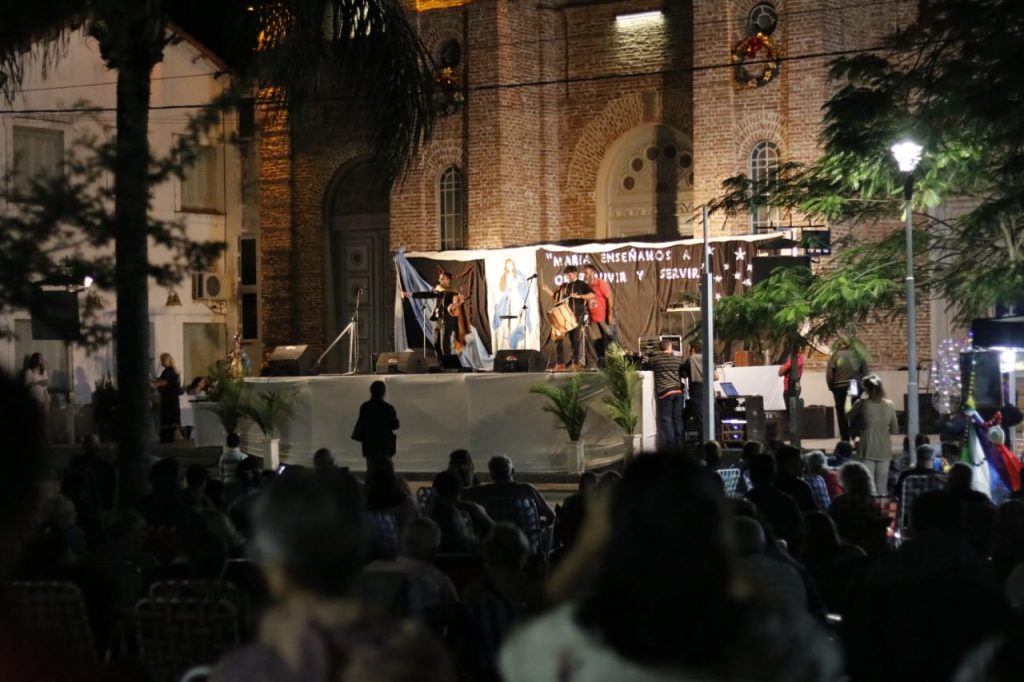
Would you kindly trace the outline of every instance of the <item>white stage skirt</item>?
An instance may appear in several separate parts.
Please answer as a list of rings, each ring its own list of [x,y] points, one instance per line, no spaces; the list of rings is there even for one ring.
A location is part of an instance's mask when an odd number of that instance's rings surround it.
[[[560,383],[569,379],[567,374],[529,373],[454,373],[411,375],[374,375],[255,378],[245,380],[258,390],[291,391],[296,395],[292,415],[280,429],[281,463],[311,465],[313,452],[320,447],[330,448],[338,464],[360,470],[365,468],[359,443],[350,439],[360,406],[369,396],[370,383],[382,379],[387,385],[386,400],[395,406],[401,426],[397,433],[396,469],[403,471],[432,473],[445,469],[450,451],[463,447],[470,452],[479,470],[485,470],[488,457],[507,453],[519,471],[541,473],[566,472],[567,437],[552,415],[542,410],[549,400],[528,390],[536,383]],[[592,397],[583,435],[588,466],[600,466],[621,458],[625,447],[621,429],[605,415],[600,393]],[[642,389],[639,404],[641,449],[654,450],[656,434],[655,401],[652,372],[642,372]],[[221,445],[225,434],[214,416],[199,403],[195,412],[199,445]],[[255,426],[246,420],[241,426],[244,451],[267,458],[268,442]]]

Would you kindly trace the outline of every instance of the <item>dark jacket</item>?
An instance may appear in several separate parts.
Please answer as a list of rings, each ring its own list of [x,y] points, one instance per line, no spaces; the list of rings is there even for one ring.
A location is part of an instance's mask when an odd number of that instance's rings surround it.
[[[357,422],[352,433],[352,439],[362,443],[362,453],[364,457],[379,456],[393,456],[396,452],[396,437],[394,433],[399,427],[399,421],[394,407],[382,399],[371,399],[362,404]]]
[[[826,371],[826,380],[830,389],[846,389],[853,380],[859,381],[867,372],[867,366],[864,360],[860,355],[849,349],[842,349],[833,353],[829,359]]]

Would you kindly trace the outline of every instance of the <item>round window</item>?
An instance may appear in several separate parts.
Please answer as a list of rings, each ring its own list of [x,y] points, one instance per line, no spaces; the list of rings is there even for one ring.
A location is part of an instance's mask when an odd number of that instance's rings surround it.
[[[638,172],[642,170],[644,166],[643,160],[639,158],[635,158],[631,161],[630,165],[633,171]]]
[[[757,33],[762,33],[770,36],[778,25],[778,14],[774,7],[768,3],[761,3],[752,8],[748,16],[748,23],[747,30],[749,35],[753,35]]]
[[[443,44],[439,51],[439,62],[442,67],[453,68],[457,67],[461,63],[462,53],[462,49],[460,44],[457,40],[451,39]]]
[[[668,159],[674,159],[678,151],[674,145],[668,145],[664,147],[663,152],[664,157]]]
[[[657,159],[658,155],[658,149],[655,147],[648,147],[646,151],[646,156],[649,160],[653,160]]]
[[[624,189],[629,190],[634,189],[635,185],[635,179],[631,176],[626,176],[622,181],[622,185]]]
[[[689,168],[692,164],[693,160],[691,154],[685,152],[679,156],[679,164],[681,168]]]

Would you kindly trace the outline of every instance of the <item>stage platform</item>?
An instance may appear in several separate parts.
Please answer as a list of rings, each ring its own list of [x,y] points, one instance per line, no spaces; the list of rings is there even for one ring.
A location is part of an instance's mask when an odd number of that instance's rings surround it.
[[[566,472],[568,443],[554,416],[542,410],[549,400],[529,390],[536,383],[561,383],[569,380],[568,373],[444,373],[440,374],[329,375],[246,379],[257,390],[294,392],[294,412],[280,430],[281,463],[311,465],[313,451],[321,447],[330,448],[338,464],[357,470],[365,469],[359,443],[350,439],[360,404],[369,398],[369,385],[379,379],[387,383],[387,401],[395,406],[401,426],[397,433],[396,468],[402,471],[438,472],[446,467],[449,452],[460,447],[470,451],[478,468],[485,470],[488,457],[505,453],[512,458],[518,471],[533,473]],[[600,393],[589,398],[590,408],[584,430],[587,467],[600,467],[621,459],[624,447],[621,429],[605,415]],[[637,407],[640,414],[640,449],[654,449],[656,430],[653,375],[642,371],[642,392]],[[197,446],[222,445],[224,433],[214,415],[197,402],[195,414]],[[267,441],[255,426],[246,420],[242,426],[243,449],[269,461]],[[596,373],[586,374],[597,382]]]

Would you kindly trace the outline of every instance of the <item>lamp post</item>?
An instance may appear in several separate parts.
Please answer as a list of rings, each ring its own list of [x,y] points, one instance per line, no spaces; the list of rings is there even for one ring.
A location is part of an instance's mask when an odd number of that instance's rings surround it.
[[[904,195],[905,205],[906,261],[906,288],[908,343],[907,349],[908,363],[907,396],[907,424],[906,433],[911,464],[916,464],[916,449],[914,444],[919,427],[916,319],[912,210],[913,184],[913,173],[921,157],[922,147],[914,142],[907,140],[892,145],[891,150],[901,172],[905,173]]]

